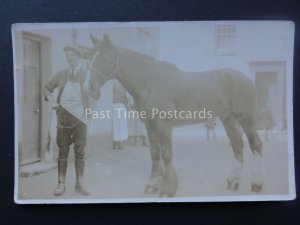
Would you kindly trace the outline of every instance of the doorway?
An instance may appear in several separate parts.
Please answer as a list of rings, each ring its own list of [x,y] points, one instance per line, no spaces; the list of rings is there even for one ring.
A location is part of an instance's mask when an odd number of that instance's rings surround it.
[[[250,70],[257,90],[258,100],[258,111],[265,106],[269,107],[275,122],[275,129],[282,130],[286,130],[287,126],[286,121],[287,116],[286,109],[286,62],[275,62],[272,61],[268,62],[250,62]]]
[[[22,112],[23,116],[23,123],[22,125],[23,129],[21,161],[21,165],[35,162],[40,161],[41,157],[40,148],[40,123],[41,101],[40,87],[41,67],[41,45],[39,41],[29,39],[28,37],[23,36],[23,56],[24,64],[23,72],[24,70],[23,85],[23,108]]]

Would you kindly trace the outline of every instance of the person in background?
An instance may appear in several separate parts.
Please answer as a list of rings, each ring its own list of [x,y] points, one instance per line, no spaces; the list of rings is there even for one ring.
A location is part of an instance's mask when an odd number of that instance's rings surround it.
[[[113,83],[113,149],[124,149],[124,143],[128,138],[128,127],[126,115],[126,107],[128,103],[126,92],[126,91],[123,87],[118,80],[114,80]]]
[[[136,146],[137,146],[138,140],[138,138],[140,138],[142,142],[142,146],[149,146],[148,138],[147,133],[145,126],[141,121],[139,118],[133,117],[134,118],[130,118],[132,117],[128,118],[128,131],[130,143],[131,143]],[[128,106],[128,111],[135,111],[134,100],[130,94],[128,93],[127,92]]]
[[[210,131],[211,131],[213,135],[213,139],[215,142],[216,138],[215,130],[216,122],[216,117],[213,118],[204,122],[204,125],[206,129],[206,140],[209,141],[210,139]]]

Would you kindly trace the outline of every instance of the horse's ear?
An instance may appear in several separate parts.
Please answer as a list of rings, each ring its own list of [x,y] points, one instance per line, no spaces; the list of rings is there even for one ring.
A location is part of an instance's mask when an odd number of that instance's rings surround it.
[[[103,44],[105,47],[109,47],[110,45],[110,40],[109,36],[105,33],[103,36]]]
[[[93,34],[90,34],[90,38],[94,46],[99,46],[100,42]]]

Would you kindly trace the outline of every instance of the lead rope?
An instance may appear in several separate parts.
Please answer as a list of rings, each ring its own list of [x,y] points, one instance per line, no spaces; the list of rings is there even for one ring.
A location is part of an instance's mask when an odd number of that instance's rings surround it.
[[[78,125],[81,121],[78,119],[76,123],[75,123],[71,126],[66,126],[62,125],[59,121],[57,121],[62,128],[65,129],[69,129],[73,128]]]

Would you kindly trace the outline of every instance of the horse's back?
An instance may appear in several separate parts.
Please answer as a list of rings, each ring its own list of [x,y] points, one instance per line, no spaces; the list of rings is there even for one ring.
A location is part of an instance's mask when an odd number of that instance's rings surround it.
[[[224,68],[226,69],[213,70],[190,74],[191,78],[189,84],[184,87],[185,92],[190,89],[191,91],[190,95],[194,96],[203,101],[204,105],[210,106],[217,114],[223,113],[223,111],[231,112],[237,115],[241,114],[245,115],[246,114],[253,115],[256,111],[256,90],[252,80],[244,74],[239,71],[232,69]]]
[[[223,110],[227,111],[237,116],[245,117],[253,119],[256,113],[257,95],[255,86],[252,80],[244,74],[239,71],[232,69],[222,69],[213,71],[207,73],[214,78],[211,80],[217,84],[213,85],[214,89],[210,91],[220,94],[218,100],[221,104],[224,100]],[[216,89],[220,89],[219,91]]]
[[[253,82],[244,74],[236,70],[227,68],[222,69],[198,72],[186,72],[179,69],[175,65],[168,63],[153,61],[143,70],[148,72],[144,77],[147,79],[146,86],[140,94],[140,102],[141,108],[148,110],[152,108],[158,108],[159,110],[200,111],[206,109],[213,112],[215,116],[233,113],[236,115],[245,115],[253,117],[255,112],[256,98],[256,91]]]

